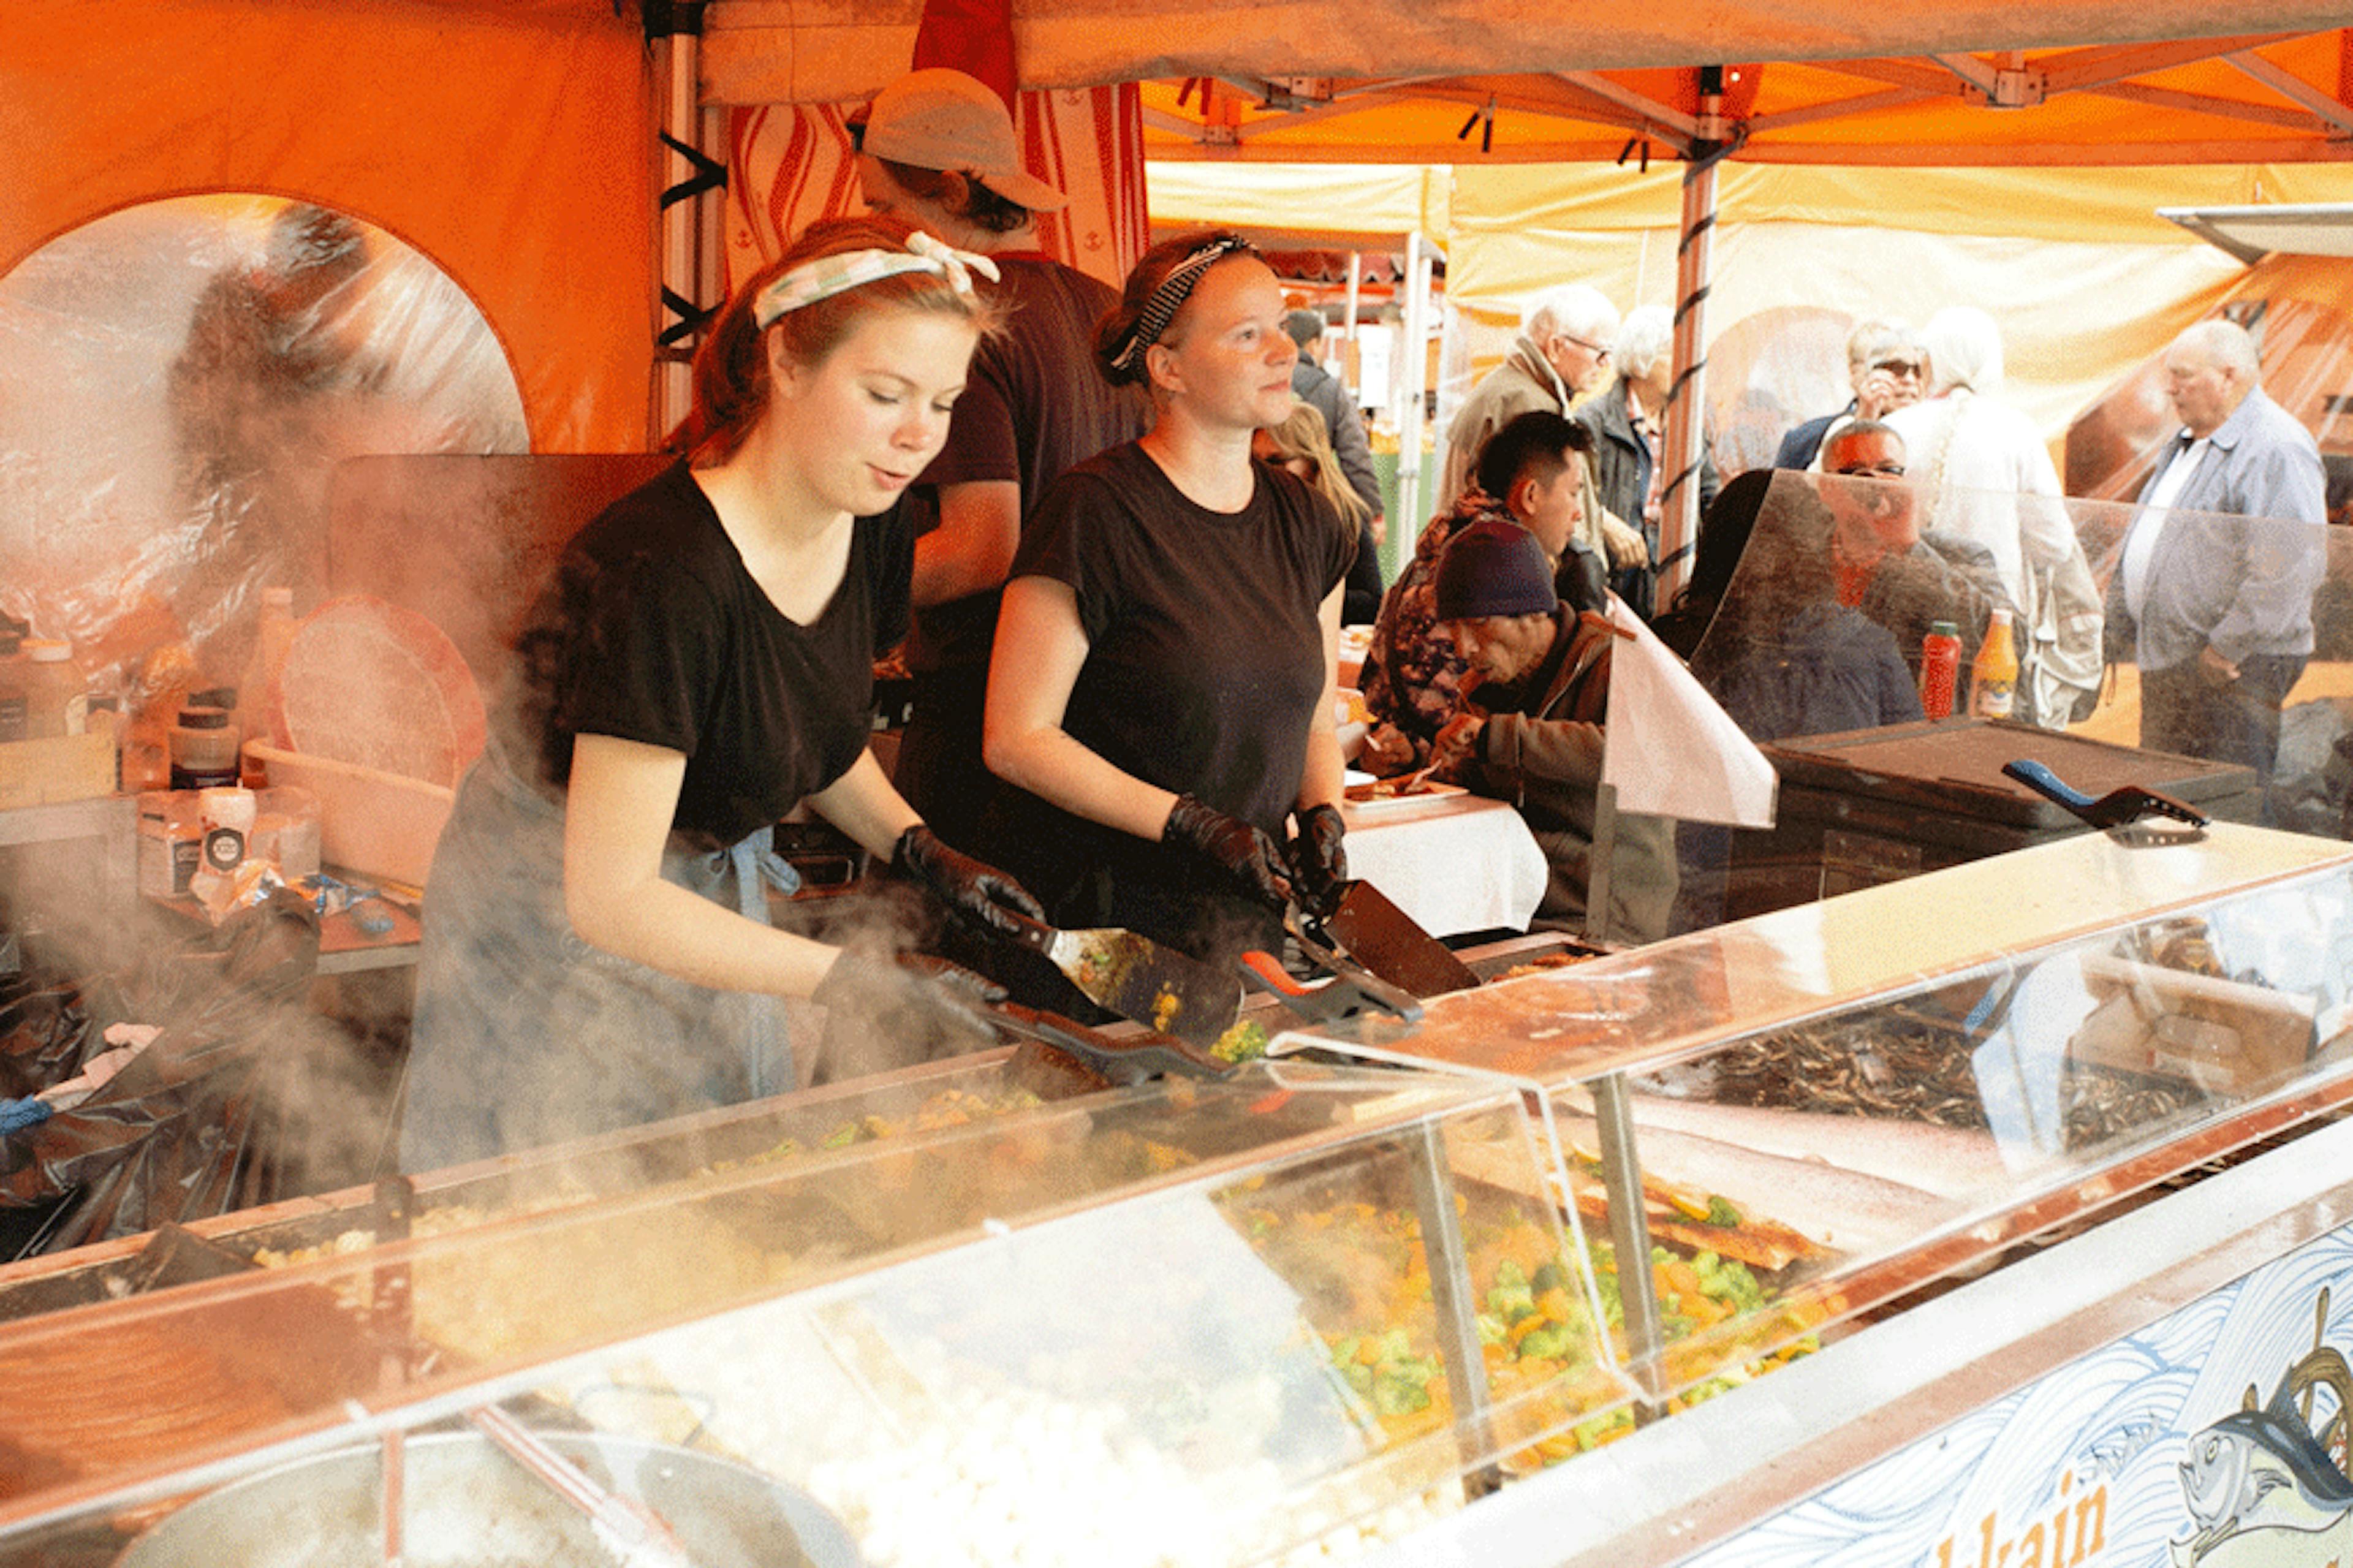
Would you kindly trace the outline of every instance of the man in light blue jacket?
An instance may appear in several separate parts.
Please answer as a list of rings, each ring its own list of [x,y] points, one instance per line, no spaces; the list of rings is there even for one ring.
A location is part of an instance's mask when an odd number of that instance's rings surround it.
[[[2267,792],[2277,746],[2282,704],[2315,648],[2311,602],[2326,569],[2324,474],[2314,436],[2263,392],[2254,342],[2235,323],[2210,319],[2184,331],[2162,359],[2170,399],[2182,425],[2142,492],[2105,599],[2109,659],[2137,661],[2140,676],[2141,742],[2144,747],[2250,764]]]

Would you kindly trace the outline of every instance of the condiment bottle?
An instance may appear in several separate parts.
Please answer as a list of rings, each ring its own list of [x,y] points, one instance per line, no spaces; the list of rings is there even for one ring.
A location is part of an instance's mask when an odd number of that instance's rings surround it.
[[[182,709],[170,735],[170,784],[174,790],[191,790],[237,785],[239,774],[239,737],[227,708],[194,705]]]
[[[1937,620],[1923,640],[1919,694],[1925,715],[1928,720],[1941,720],[1950,716],[1954,705],[1961,645],[1955,622]]]
[[[2004,608],[1992,609],[1987,633],[1972,665],[1969,711],[1974,716],[1989,718],[2009,718],[2013,710],[2019,666],[2011,632],[2010,612]]]
[[[89,699],[85,676],[74,661],[70,644],[62,639],[27,637],[21,643],[24,658],[23,683],[26,704],[25,738],[46,739],[83,733],[86,729]]]

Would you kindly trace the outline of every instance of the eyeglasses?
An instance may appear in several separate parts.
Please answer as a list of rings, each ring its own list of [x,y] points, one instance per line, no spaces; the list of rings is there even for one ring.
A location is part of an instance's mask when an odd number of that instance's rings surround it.
[[[1869,368],[1875,370],[1884,370],[1899,377],[1918,377],[1926,372],[1924,363],[1916,359],[1888,359],[1876,362]]]
[[[1891,460],[1870,465],[1850,465],[1832,470],[1838,477],[1904,478],[1905,471],[1905,465]]]
[[[1612,356],[1612,352],[1609,346],[1590,342],[1567,331],[1559,331],[1556,335],[1568,341],[1593,354],[1597,361],[1609,361]]]

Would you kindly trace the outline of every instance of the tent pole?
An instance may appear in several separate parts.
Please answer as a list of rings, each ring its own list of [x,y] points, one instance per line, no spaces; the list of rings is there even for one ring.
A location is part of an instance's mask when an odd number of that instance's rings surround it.
[[[683,418],[691,405],[690,367],[684,353],[691,353],[691,338],[673,338],[668,330],[698,306],[697,226],[695,200],[666,200],[662,209],[659,278],[663,297],[661,348],[658,407],[664,433]],[[664,41],[668,57],[662,128],[666,140],[696,147],[700,116],[695,96],[699,39],[692,33],[674,32]],[[692,164],[672,145],[664,155],[664,195],[693,177]]]
[[[1688,576],[1699,525],[1699,478],[1704,427],[1705,302],[1712,285],[1712,237],[1716,219],[1716,165],[1738,142],[1725,137],[1722,116],[1722,67],[1701,67],[1701,139],[1694,142],[1682,187],[1681,226],[1676,269],[1676,301],[1672,351],[1673,374],[1664,413],[1660,557],[1654,601],[1657,609],[1666,609]]]
[[[1362,271],[1362,252],[1351,249],[1348,258],[1345,310],[1342,326],[1345,341],[1352,344],[1356,341]]]
[[[1655,596],[1656,606],[1666,609],[1687,577],[1698,526],[1698,469],[1703,432],[1704,300],[1710,286],[1711,235],[1715,218],[1716,180],[1713,163],[1694,163],[1683,180],[1676,279],[1677,300],[1672,342],[1673,380],[1666,405],[1660,540],[1661,562]]]
[[[1431,260],[1423,251],[1420,233],[1414,231],[1407,236],[1407,271],[1409,289],[1399,351],[1403,357],[1402,393],[1404,403],[1398,422],[1400,436],[1398,477],[1398,508],[1400,521],[1419,519],[1421,505],[1420,488],[1428,354],[1426,338]]]

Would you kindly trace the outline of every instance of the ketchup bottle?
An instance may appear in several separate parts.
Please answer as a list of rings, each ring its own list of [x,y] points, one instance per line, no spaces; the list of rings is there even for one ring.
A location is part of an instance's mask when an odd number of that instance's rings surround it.
[[[1928,720],[1943,720],[1953,712],[1961,646],[1956,623],[1942,620],[1935,622],[1923,640],[1919,694],[1923,710]]]

